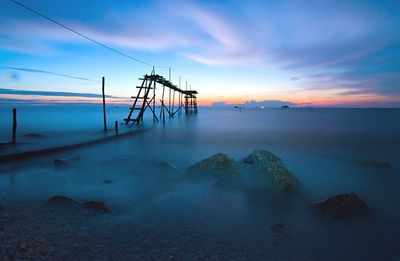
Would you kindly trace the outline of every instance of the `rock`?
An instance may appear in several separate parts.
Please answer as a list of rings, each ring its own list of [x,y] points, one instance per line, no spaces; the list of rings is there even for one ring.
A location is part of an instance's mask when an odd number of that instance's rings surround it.
[[[190,166],[185,172],[189,175],[200,175],[209,174],[219,176],[217,175],[224,174],[234,177],[239,178],[241,177],[241,173],[239,165],[236,161],[232,159],[225,154],[219,153],[211,156],[201,161]]]
[[[105,213],[110,213],[111,211],[103,202],[95,201],[86,201],[88,202],[83,202],[82,205],[88,209],[91,210],[98,212]]]
[[[45,205],[55,206],[70,207],[79,207],[80,205],[80,203],[70,198],[64,196],[58,195],[56,195],[51,197],[46,201]]]
[[[111,180],[107,179],[106,179],[102,181],[102,183],[106,184],[110,184],[113,182]]]
[[[314,203],[312,206],[315,212],[326,216],[330,218],[346,218],[354,216],[358,216],[368,214],[370,210],[366,203],[360,198],[359,198],[357,194],[350,192],[352,193],[348,193],[340,194],[330,197],[325,200]]]
[[[65,161],[57,158],[56,157],[53,161],[54,166],[57,167],[63,168],[68,166],[69,164]]]
[[[276,234],[281,234],[283,233],[285,229],[285,225],[282,223],[275,223],[270,227],[272,231]]]
[[[34,133],[30,133],[23,135],[24,137],[33,138],[44,138],[45,136],[40,134]]]
[[[159,169],[164,170],[176,170],[176,168],[167,162],[165,161],[160,161],[157,166]]]
[[[281,108],[286,109],[291,108],[287,105],[283,105],[282,107],[281,105]]]
[[[156,166],[157,169],[162,172],[164,178],[169,179],[175,179],[181,177],[181,173],[182,174],[176,167],[165,161],[160,161]]]
[[[110,213],[111,211],[103,202],[95,201],[88,201],[81,203],[70,198],[64,196],[58,195],[50,197],[47,201],[45,205],[59,206],[65,206],[78,207],[78,209],[82,209],[82,207],[87,208],[85,209],[92,210],[97,212],[106,213]]]
[[[279,189],[287,192],[295,190],[298,186],[298,181],[289,171],[284,165],[280,158],[272,153],[265,150],[258,149],[253,151],[252,153],[243,159],[243,162],[249,166],[255,171],[268,178],[278,185]]]
[[[363,165],[374,168],[391,168],[391,164],[390,162],[382,161],[363,161],[359,163],[362,165]]]
[[[56,195],[51,197],[47,200],[47,203],[56,204],[63,203],[67,203],[76,202],[76,201],[70,198],[60,195]]]

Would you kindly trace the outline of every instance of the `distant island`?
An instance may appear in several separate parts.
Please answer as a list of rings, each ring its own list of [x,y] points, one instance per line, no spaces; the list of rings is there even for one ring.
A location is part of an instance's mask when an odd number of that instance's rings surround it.
[[[289,108],[291,108],[287,105],[283,105],[283,106],[280,107],[286,109]]]

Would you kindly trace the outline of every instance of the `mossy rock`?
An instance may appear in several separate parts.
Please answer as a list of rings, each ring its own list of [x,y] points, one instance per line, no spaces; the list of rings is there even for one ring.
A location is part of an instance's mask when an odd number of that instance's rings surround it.
[[[257,149],[243,159],[243,162],[256,172],[266,177],[271,180],[274,184],[278,185],[279,189],[287,192],[296,190],[299,184],[298,180],[294,177],[292,173],[287,169],[280,158],[267,150]]]
[[[224,176],[228,176],[237,178],[241,178],[241,173],[239,164],[236,161],[225,154],[221,153],[217,153],[199,162],[192,165],[186,170],[186,174],[190,176],[199,176],[208,175],[219,176],[223,175]]]
[[[362,216],[370,214],[371,210],[364,201],[356,194],[352,192],[349,193],[339,194],[330,197],[322,201],[317,202],[312,205],[313,208],[316,213],[321,214],[327,217],[332,218],[346,218],[358,216]]]

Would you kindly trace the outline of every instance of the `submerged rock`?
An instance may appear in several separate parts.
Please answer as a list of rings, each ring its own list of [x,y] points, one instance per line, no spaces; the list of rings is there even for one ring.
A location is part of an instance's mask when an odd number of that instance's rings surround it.
[[[340,194],[330,197],[325,200],[314,203],[312,206],[315,212],[326,216],[330,218],[346,218],[354,216],[358,216],[368,214],[370,210],[366,203],[356,194],[351,192],[352,193],[348,193]]]
[[[298,186],[298,181],[290,172],[284,165],[280,158],[268,151],[259,149],[254,151],[242,160],[242,161],[255,171],[268,178],[278,185],[280,190],[289,192],[295,190]]]
[[[69,164],[65,161],[57,158],[56,157],[53,161],[54,166],[60,168],[64,168],[69,166]]]
[[[46,201],[45,205],[69,207],[78,207],[78,210],[84,208],[98,212],[105,213],[110,213],[111,211],[103,202],[97,201],[88,201],[81,203],[70,198],[64,196],[58,195],[56,195],[51,197]]]
[[[177,170],[176,168],[169,163],[163,160],[164,161],[160,161],[157,166],[159,169],[164,170]]]
[[[180,172],[176,167],[169,163],[165,161],[160,161],[157,165],[157,167],[158,169],[163,171],[176,173],[180,173]]]
[[[49,198],[46,203],[51,204],[67,204],[74,203],[78,204],[80,203],[70,198],[60,195],[56,195]]]
[[[391,168],[391,164],[390,162],[382,161],[363,161],[359,163],[362,165],[364,165],[369,167],[378,168]]]
[[[106,213],[110,213],[111,211],[103,202],[95,201],[86,201],[88,202],[83,202],[82,205],[86,208],[90,210],[92,210],[98,212]]]
[[[45,136],[41,134],[35,133],[27,133],[29,134],[25,134],[24,137],[31,138],[44,138]]]
[[[225,174],[228,176],[239,178],[241,177],[241,173],[239,164],[234,160],[225,154],[221,153],[217,153],[201,161],[190,166],[185,172],[189,175],[202,175],[209,174],[214,175]]]
[[[282,223],[273,223],[275,224],[271,225],[270,229],[276,234],[282,234],[285,230],[285,225]]]
[[[102,181],[102,183],[106,184],[110,184],[113,182],[109,179],[106,179]]]

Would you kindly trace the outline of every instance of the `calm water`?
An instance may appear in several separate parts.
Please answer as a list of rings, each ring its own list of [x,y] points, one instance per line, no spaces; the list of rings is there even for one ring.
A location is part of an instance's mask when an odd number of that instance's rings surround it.
[[[63,248],[67,254],[89,260],[100,257],[106,260],[157,259],[176,259],[315,260],[398,260],[400,256],[400,196],[400,109],[269,109],[259,110],[201,109],[198,115],[176,117],[163,126],[147,120],[144,125],[150,129],[138,136],[125,137],[114,141],[18,163],[2,164],[0,179],[0,205],[11,209],[16,206],[24,206],[20,211],[34,214],[27,217],[26,222],[35,222],[56,249]],[[196,181],[182,181],[183,170],[195,162],[221,151],[238,160],[257,148],[266,149],[281,157],[287,167],[302,183],[300,195],[286,196],[270,188],[262,179],[244,171],[244,180],[241,188],[229,189],[219,186],[210,180]],[[63,133],[95,132],[102,128],[101,111],[90,109],[80,110],[60,109],[44,112],[43,107],[35,110],[21,111],[21,133],[33,132],[61,138]],[[309,205],[313,202],[342,192],[356,192],[374,211],[374,215],[367,219],[338,222],[316,217],[310,212]],[[62,194],[78,200],[102,200],[114,210],[110,215],[71,217],[62,213],[55,215],[38,206],[53,194]],[[52,161],[55,157],[71,161],[71,167],[64,169],[54,168]],[[127,112],[125,108],[110,110],[110,121],[121,120]],[[180,172],[158,170],[157,165],[163,159],[176,167]],[[277,235],[269,228],[277,221],[285,224],[285,233]],[[390,167],[378,167],[365,162],[390,162]],[[4,140],[3,130],[8,128],[5,123],[1,129]],[[111,184],[104,184],[104,179],[111,180]],[[7,115],[3,110],[1,116]]]

